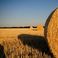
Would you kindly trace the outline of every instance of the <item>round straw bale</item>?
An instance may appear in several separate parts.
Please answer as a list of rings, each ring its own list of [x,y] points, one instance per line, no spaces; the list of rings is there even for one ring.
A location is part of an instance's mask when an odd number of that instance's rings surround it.
[[[45,24],[45,37],[47,38],[50,49],[55,57],[58,58],[58,8],[56,8],[50,15],[47,20]]]

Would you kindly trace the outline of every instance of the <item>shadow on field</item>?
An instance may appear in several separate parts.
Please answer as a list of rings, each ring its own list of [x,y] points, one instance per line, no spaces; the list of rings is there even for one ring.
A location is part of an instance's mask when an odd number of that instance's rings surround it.
[[[27,45],[33,48],[39,49],[37,50],[40,51],[43,53],[45,52],[46,54],[50,55],[54,58],[53,55],[50,50],[47,42],[46,38],[42,37],[44,36],[39,36],[26,34],[20,34],[22,35],[18,35],[18,39],[20,39],[24,45]]]
[[[6,58],[5,56],[4,49],[4,48],[1,44],[0,47],[0,58]]]

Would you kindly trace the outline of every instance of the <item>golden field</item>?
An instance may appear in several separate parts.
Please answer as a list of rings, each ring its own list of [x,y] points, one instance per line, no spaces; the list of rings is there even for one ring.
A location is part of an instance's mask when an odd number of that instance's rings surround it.
[[[41,41],[43,41],[45,38],[43,38],[44,35],[44,29],[42,25],[39,25],[37,28],[0,28],[0,45],[3,46],[3,50],[4,52],[1,54],[1,58],[5,57],[5,58],[30,58],[31,57],[31,58],[40,58],[40,57],[45,57],[46,58],[46,57],[48,58],[52,56],[48,56],[48,54],[45,54],[45,52],[42,53],[41,50],[44,51],[45,50],[44,47],[46,47],[44,44],[46,44],[44,42],[41,44],[40,41],[38,41],[39,42],[38,45],[37,45],[37,40],[40,40],[41,38],[43,39]],[[21,37],[23,40],[21,40]],[[43,47],[41,45],[44,45]],[[35,41],[34,39],[36,39]],[[26,38],[28,38],[26,39]],[[38,47],[38,46],[40,46]],[[42,36],[42,37],[41,37]],[[25,39],[25,40],[24,40]],[[28,39],[28,40],[27,39]],[[27,41],[26,40],[27,40]],[[25,44],[24,44],[25,43]],[[37,46],[36,45],[37,45]],[[35,46],[36,46],[36,47]],[[4,54],[3,54],[4,53]]]

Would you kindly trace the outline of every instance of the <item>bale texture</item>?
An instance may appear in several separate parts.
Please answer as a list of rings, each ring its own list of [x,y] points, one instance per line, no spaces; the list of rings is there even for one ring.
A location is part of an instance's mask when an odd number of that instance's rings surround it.
[[[56,58],[58,58],[58,8],[56,8],[50,15],[47,20],[45,24],[45,37],[47,38],[49,46],[53,54]]]

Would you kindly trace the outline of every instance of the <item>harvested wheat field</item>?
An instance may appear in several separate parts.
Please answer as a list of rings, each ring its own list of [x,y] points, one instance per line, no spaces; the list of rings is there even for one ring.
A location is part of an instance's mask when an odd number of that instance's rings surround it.
[[[52,54],[49,49],[48,44],[46,41],[46,39],[44,37],[44,29],[42,25],[38,25],[38,27],[36,28],[0,28],[0,52],[1,50],[0,54],[0,58],[52,58]]]
[[[56,8],[50,15],[47,20],[45,26],[45,37],[47,38],[48,42],[49,45],[52,52],[56,58],[58,58],[58,8]]]

